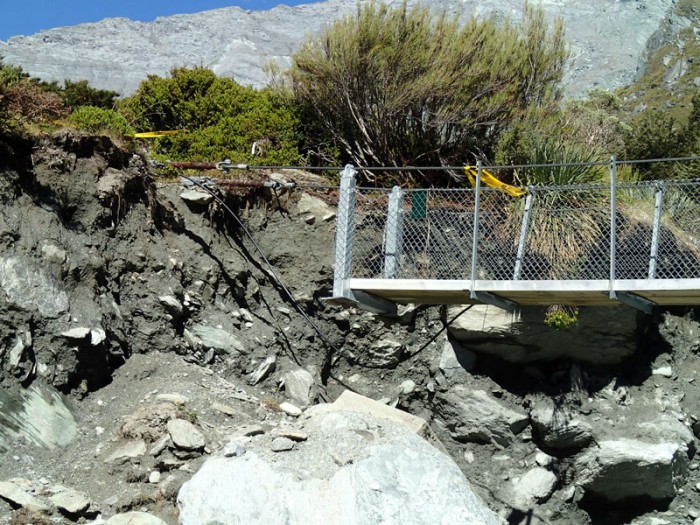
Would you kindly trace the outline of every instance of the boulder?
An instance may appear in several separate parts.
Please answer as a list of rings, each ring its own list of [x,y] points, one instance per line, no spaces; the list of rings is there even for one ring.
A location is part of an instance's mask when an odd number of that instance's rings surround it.
[[[49,499],[56,507],[70,515],[76,515],[84,512],[91,506],[91,501],[86,495],[71,488],[62,486],[57,486],[50,489],[54,494]]]
[[[358,413],[318,410],[314,407],[302,421],[304,431],[309,436],[307,441],[296,443],[294,453],[278,454],[254,440],[248,444],[250,449],[240,456],[211,458],[180,490],[177,500],[182,525],[198,525],[204,523],[237,523],[273,525],[291,523],[348,525],[362,523],[399,523],[404,524],[467,523],[475,525],[494,525],[503,523],[476,495],[460,470],[451,459],[402,426],[390,421]]]
[[[13,505],[25,508],[31,511],[42,512],[47,512],[51,510],[50,506],[43,502],[33,495],[27,492],[15,483],[9,482],[0,482],[0,498],[4,499]]]
[[[181,419],[173,419],[167,422],[167,428],[172,440],[173,444],[178,448],[186,450],[198,450],[203,448],[206,443],[204,436],[193,424],[188,421]]]
[[[503,446],[508,446],[517,434],[526,428],[529,422],[529,418],[526,414],[508,408],[498,401],[490,397],[485,391],[479,390],[472,391],[461,385],[457,385],[445,393],[439,393],[435,396],[436,406],[436,414],[440,417],[452,437],[458,441],[483,443],[494,442]]]
[[[536,467],[531,469],[522,476],[514,478],[510,481],[510,495],[509,502],[514,508],[525,509],[532,508],[535,504],[545,502],[553,494],[558,478],[554,473],[542,467]]]
[[[214,199],[213,195],[202,191],[194,190],[185,190],[180,194],[180,198],[189,203],[201,206],[205,206],[211,203]]]
[[[283,375],[283,379],[286,396],[292,401],[302,407],[310,406],[314,401],[316,397],[316,388],[313,375],[308,371],[302,368],[287,372]]]
[[[493,355],[507,361],[520,364],[538,361],[549,361],[562,359],[599,364],[612,364],[619,363],[633,354],[636,348],[637,312],[631,308],[580,308],[577,324],[565,330],[557,330],[544,324],[546,309],[539,307],[522,307],[518,313],[513,313],[488,305],[476,305],[458,317],[449,328],[450,334],[458,340],[467,343],[470,349],[481,353]],[[458,314],[460,307],[450,308],[448,318]]]
[[[10,301],[22,309],[32,311],[38,311],[43,317],[56,318],[68,310],[69,306],[69,299],[61,283],[52,277],[45,269],[34,263],[31,259],[15,257],[4,258],[0,257],[0,287],[5,293]]]
[[[476,363],[476,354],[466,349],[458,341],[447,338],[444,343],[443,349],[439,363],[439,368],[447,379],[451,379],[462,371],[471,371],[474,367]]]
[[[395,368],[399,363],[405,349],[402,343],[388,339],[384,339],[377,341],[367,348],[359,350],[354,356],[355,360],[361,365],[371,368]]]
[[[164,521],[157,517],[144,512],[130,512],[113,516],[106,521],[104,525],[168,525]]]
[[[549,403],[545,405],[535,407],[530,414],[533,426],[537,430],[540,439],[546,446],[559,449],[580,448],[587,446],[593,438],[593,427],[575,412],[563,407],[557,407]]]
[[[16,390],[0,389],[0,453],[8,449],[11,443],[22,441],[27,441],[35,445],[42,446],[50,449],[68,444],[77,436],[78,430],[77,424],[62,395],[50,387],[33,385],[28,388]]]
[[[245,348],[242,342],[234,335],[222,329],[199,324],[192,327],[190,332],[204,348],[217,350],[229,354],[237,355],[245,352]]]
[[[315,223],[315,220],[329,221],[335,218],[336,215],[334,210],[330,206],[320,199],[309,195],[303,192],[297,204],[297,213],[306,217],[313,217]]]
[[[616,502],[632,498],[645,497],[654,500],[669,500],[676,496],[678,490],[684,483],[688,473],[688,456],[683,446],[676,443],[667,443],[651,444],[631,439],[600,441],[597,447],[591,447],[576,458],[574,464],[575,482],[585,490],[586,494],[610,502]]]

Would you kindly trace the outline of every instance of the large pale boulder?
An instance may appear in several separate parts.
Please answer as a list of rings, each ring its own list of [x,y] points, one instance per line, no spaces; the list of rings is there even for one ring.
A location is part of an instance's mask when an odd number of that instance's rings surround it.
[[[637,311],[629,307],[605,308],[580,308],[577,324],[565,330],[556,330],[544,324],[546,309],[541,307],[524,307],[517,313],[510,313],[496,307],[487,305],[476,305],[455,320],[449,328],[450,334],[458,340],[468,344],[469,348],[477,352],[493,355],[514,363],[568,359],[582,362],[606,364],[618,363],[633,354],[636,348]],[[449,318],[460,313],[460,307],[450,308]]]
[[[243,456],[211,458],[178,493],[181,525],[198,525],[204,523],[237,523],[275,525],[289,523],[351,525],[386,523],[416,524],[465,523],[476,525],[502,524],[502,520],[489,510],[471,489],[463,474],[450,458],[400,424],[361,413],[322,410],[314,407],[299,421],[308,440],[295,444],[293,452],[281,454],[272,452],[266,436],[257,436],[248,442]]]
[[[590,447],[574,461],[575,483],[583,488],[589,495],[612,502],[641,497],[645,497],[655,500],[667,500],[676,496],[678,490],[683,484],[687,476],[689,460],[684,446],[677,443],[665,443],[651,444],[631,439],[621,439],[600,442],[597,447]]]
[[[450,433],[453,438],[460,441],[477,442],[483,443],[494,442],[507,447],[518,433],[526,428],[529,422],[529,418],[527,414],[510,409],[481,390],[471,390],[458,384],[445,393],[440,393],[435,396],[436,406],[436,413]]]

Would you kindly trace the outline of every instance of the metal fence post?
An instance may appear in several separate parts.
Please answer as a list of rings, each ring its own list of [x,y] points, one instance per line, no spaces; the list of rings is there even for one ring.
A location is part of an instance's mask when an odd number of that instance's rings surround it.
[[[472,256],[470,297],[476,300],[476,295],[475,286],[477,274],[477,259],[479,235],[479,227],[480,201],[481,187],[482,165],[481,161],[477,161],[477,172],[475,194],[474,214],[473,235]]]
[[[616,238],[617,234],[616,227],[617,220],[616,213],[616,191],[617,187],[616,183],[617,175],[616,157],[613,155],[610,162],[610,270],[609,295],[610,299],[618,299],[614,288],[614,284],[616,277]]]
[[[403,236],[403,192],[400,187],[395,186],[392,191],[389,197],[388,210],[385,229],[385,246],[384,277],[388,279],[395,279],[399,277],[400,273],[400,260]]]
[[[335,255],[333,298],[353,298],[348,284],[352,269],[352,249],[354,229],[354,215],[356,198],[355,193],[356,183],[355,179],[356,171],[349,163],[342,172],[336,222]]]
[[[648,279],[655,279],[658,259],[658,251],[660,231],[661,221],[661,217],[663,209],[663,201],[665,190],[665,186],[664,182],[656,182],[655,203],[653,227],[648,275]]]
[[[528,192],[525,203],[525,209],[521,229],[513,276],[513,280],[519,280],[521,275],[524,256],[530,225],[531,216],[533,201],[533,196],[532,189],[528,187]]]

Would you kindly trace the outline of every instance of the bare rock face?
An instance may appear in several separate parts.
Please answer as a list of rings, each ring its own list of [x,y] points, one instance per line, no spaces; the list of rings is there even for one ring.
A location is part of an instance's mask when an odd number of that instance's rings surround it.
[[[308,34],[317,35],[332,21],[356,11],[356,0],[329,0],[290,8],[282,5],[267,11],[245,11],[237,7],[224,8],[195,14],[161,17],[150,23],[137,22],[124,18],[112,18],[99,22],[49,30],[30,36],[18,36],[0,43],[0,54],[6,63],[22,66],[27,72],[48,81],[87,80],[95,87],[114,90],[129,95],[148,74],[165,75],[174,67],[207,64],[219,75],[234,77],[240,84],[261,87],[268,82],[262,66],[269,61],[276,61],[284,67],[290,64],[290,57]],[[563,0],[541,3],[549,17],[561,16],[564,20],[571,45],[571,57],[565,77],[566,91],[571,95],[581,95],[593,88],[607,89],[617,87],[633,80],[643,61],[648,44],[663,45],[654,38],[668,14],[673,0],[638,0],[634,2],[595,0],[585,2]],[[463,17],[472,16],[517,20],[522,17],[523,3],[519,0],[436,0],[429,3],[432,9]],[[399,6],[402,0],[388,0],[388,5]]]
[[[637,312],[630,308],[580,308],[578,323],[567,330],[556,330],[544,324],[545,310],[539,307],[523,307],[519,313],[513,314],[492,306],[477,305],[458,317],[449,329],[453,337],[466,344],[471,350],[492,355],[514,363],[525,363],[566,359],[585,363],[606,364],[619,363],[633,354],[636,348]],[[450,308],[450,316],[458,315],[460,308]]]
[[[633,498],[644,497],[654,500],[665,500],[673,498],[684,482],[688,472],[688,457],[685,448],[676,443],[668,443],[650,444],[630,439],[600,442],[597,447],[592,447],[578,457],[575,463],[576,483],[588,493],[598,498],[612,502]]]
[[[375,523],[428,524],[439,523],[468,523],[476,525],[498,525],[503,521],[489,510],[473,492],[463,474],[450,458],[410,431],[397,423],[360,413],[317,410],[304,421],[304,433],[309,434],[306,441],[295,443],[293,452],[277,453],[253,441],[246,446],[248,450],[241,456],[217,457],[207,461],[191,480],[184,484],[178,495],[181,525],[191,525],[205,523],[240,523],[273,525],[285,523],[336,524]]]
[[[529,423],[528,415],[510,409],[489,396],[485,391],[479,390],[472,391],[462,386],[455,386],[447,392],[436,395],[437,405],[436,409],[437,413],[444,421],[452,437],[459,441],[467,441],[481,443],[495,442],[503,446],[510,444],[516,435],[523,431]]]

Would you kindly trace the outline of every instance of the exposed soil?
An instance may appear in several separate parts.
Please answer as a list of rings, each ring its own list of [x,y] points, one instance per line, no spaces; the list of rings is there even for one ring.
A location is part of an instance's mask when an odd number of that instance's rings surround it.
[[[52,515],[50,523],[84,522],[131,510],[146,510],[169,523],[177,523],[176,494],[209,455],[219,452],[243,427],[260,424],[265,434],[290,418],[278,406],[288,397],[280,382],[286,372],[304,367],[315,377],[318,402],[332,401],[346,388],[402,408],[427,420],[482,499],[511,524],[524,523],[691,523],[700,516],[700,474],[691,445],[689,471],[674,498],[611,503],[584,494],[576,483],[578,451],[550,447],[531,424],[507,444],[453,439],[441,397],[460,387],[484,391],[504,408],[528,414],[546,402],[595,426],[595,440],[616,438],[617,429],[641,428],[669,415],[692,429],[700,416],[699,326],[693,309],[680,309],[639,318],[637,353],[622,365],[609,366],[559,362],[512,366],[494,357],[479,355],[474,366],[448,378],[440,366],[446,335],[431,338],[443,328],[448,314],[443,307],[402,308],[395,320],[325,302],[332,292],[334,221],[298,212],[299,191],[277,195],[266,190],[220,193],[221,199],[238,215],[297,302],[276,281],[258,249],[218,201],[199,205],[182,200],[180,183],[157,183],[143,156],[121,150],[105,138],[85,137],[65,132],[38,142],[4,143],[0,169],[0,386],[8,394],[36,385],[61,391],[75,418],[79,433],[69,445],[50,449],[21,438],[0,446],[0,480],[19,478],[38,495],[58,483],[85,493],[93,503],[83,516]],[[546,466],[558,476],[554,492],[527,508],[515,507],[508,484],[542,462],[542,451],[548,455]],[[206,439],[205,449],[186,453],[169,444],[156,454],[150,451],[166,433],[166,422],[174,417],[190,420]],[[232,333],[243,348],[215,348],[202,343],[201,327]],[[38,523],[44,520],[26,509],[16,510],[0,498],[0,523]],[[150,452],[131,459],[106,461],[115,450],[133,439],[143,439]],[[378,364],[367,357],[387,339],[401,346],[397,360]],[[275,355],[275,367],[253,386],[250,377],[267,357]],[[297,304],[315,323],[323,336],[297,311]],[[16,364],[11,356],[19,341],[23,349]],[[71,329],[88,329],[82,337]]]

